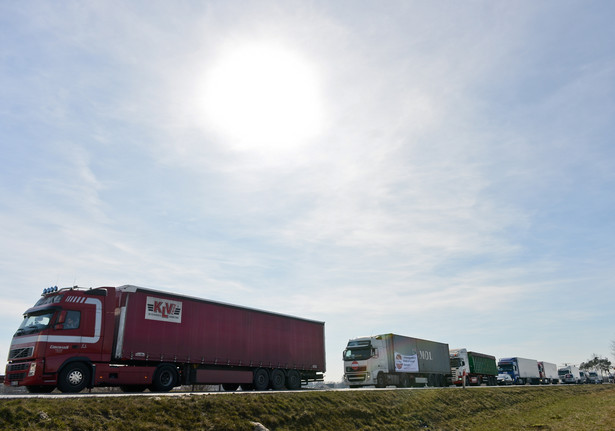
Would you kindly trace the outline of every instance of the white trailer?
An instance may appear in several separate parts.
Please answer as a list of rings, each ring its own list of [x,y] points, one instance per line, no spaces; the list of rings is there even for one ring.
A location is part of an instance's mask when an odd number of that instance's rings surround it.
[[[559,380],[558,370],[556,364],[546,362],[542,361],[538,361],[538,366],[540,378],[540,383],[545,384],[558,384]]]

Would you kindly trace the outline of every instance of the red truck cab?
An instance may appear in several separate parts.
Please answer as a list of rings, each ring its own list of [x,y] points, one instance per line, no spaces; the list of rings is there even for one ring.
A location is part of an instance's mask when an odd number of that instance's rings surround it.
[[[92,364],[103,361],[108,362],[110,358],[110,346],[104,346],[109,337],[103,337],[106,330],[112,330],[110,319],[104,319],[107,309],[113,313],[114,287],[83,290],[67,288],[59,290],[55,287],[46,289],[35,305],[24,313],[24,319],[14,335],[11,344],[6,371],[5,384],[13,386],[26,386],[30,392],[51,392],[57,385],[62,391],[73,392],[82,389],[92,383],[91,367],[71,367],[69,363]]]

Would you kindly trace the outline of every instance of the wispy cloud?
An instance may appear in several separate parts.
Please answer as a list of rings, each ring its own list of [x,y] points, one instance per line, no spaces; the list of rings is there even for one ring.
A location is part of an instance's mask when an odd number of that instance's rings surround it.
[[[607,291],[612,274],[613,137],[613,31],[606,21],[610,11],[591,11],[579,3],[451,4],[392,2],[383,5],[299,2],[283,6],[268,2],[190,4],[94,2],[83,8],[68,4],[2,5],[1,97],[9,102],[0,107],[0,148],[7,167],[0,175],[0,266],[7,282],[16,288],[3,297],[19,305],[28,291],[33,300],[45,284],[136,284],[326,320],[331,379],[341,377],[339,353],[348,337],[375,331],[393,331],[485,348],[495,354],[541,354],[556,362],[565,350],[557,338],[566,333],[588,332],[588,344],[609,338],[608,329],[587,322],[614,298]],[[276,41],[308,63],[320,93],[324,121],[316,134],[298,144],[292,131],[283,136],[289,145],[261,146],[240,145],[212,128],[203,105],[204,80],[220,58],[250,41]],[[502,342],[501,332],[515,331],[517,344]],[[599,305],[583,298],[582,291],[603,297]]]

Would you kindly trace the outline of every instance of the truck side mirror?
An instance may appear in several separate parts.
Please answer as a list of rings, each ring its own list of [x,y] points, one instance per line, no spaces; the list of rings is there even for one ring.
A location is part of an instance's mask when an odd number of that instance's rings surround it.
[[[63,325],[66,319],[66,311],[61,311],[54,327],[56,329],[63,329]]]
[[[56,324],[61,324],[65,322],[66,320],[66,311],[61,311],[57,321]]]

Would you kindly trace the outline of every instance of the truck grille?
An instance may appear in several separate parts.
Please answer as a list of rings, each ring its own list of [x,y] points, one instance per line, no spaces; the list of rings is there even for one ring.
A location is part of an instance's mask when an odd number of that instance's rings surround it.
[[[7,372],[19,371],[26,370],[29,368],[30,364],[28,363],[21,363],[19,364],[11,364],[7,366]]]
[[[27,372],[25,372],[21,373],[9,374],[5,376],[5,379],[9,381],[17,381],[24,380],[26,377]]]
[[[19,348],[11,350],[9,354],[9,360],[25,358],[31,357],[33,353],[33,347],[27,347],[25,348]]]
[[[347,374],[347,378],[349,382],[362,382],[366,380],[367,373],[357,373],[355,374]]]
[[[349,366],[346,367],[346,372],[349,373],[365,371],[367,370],[367,367],[365,366],[361,366],[353,368]]]

